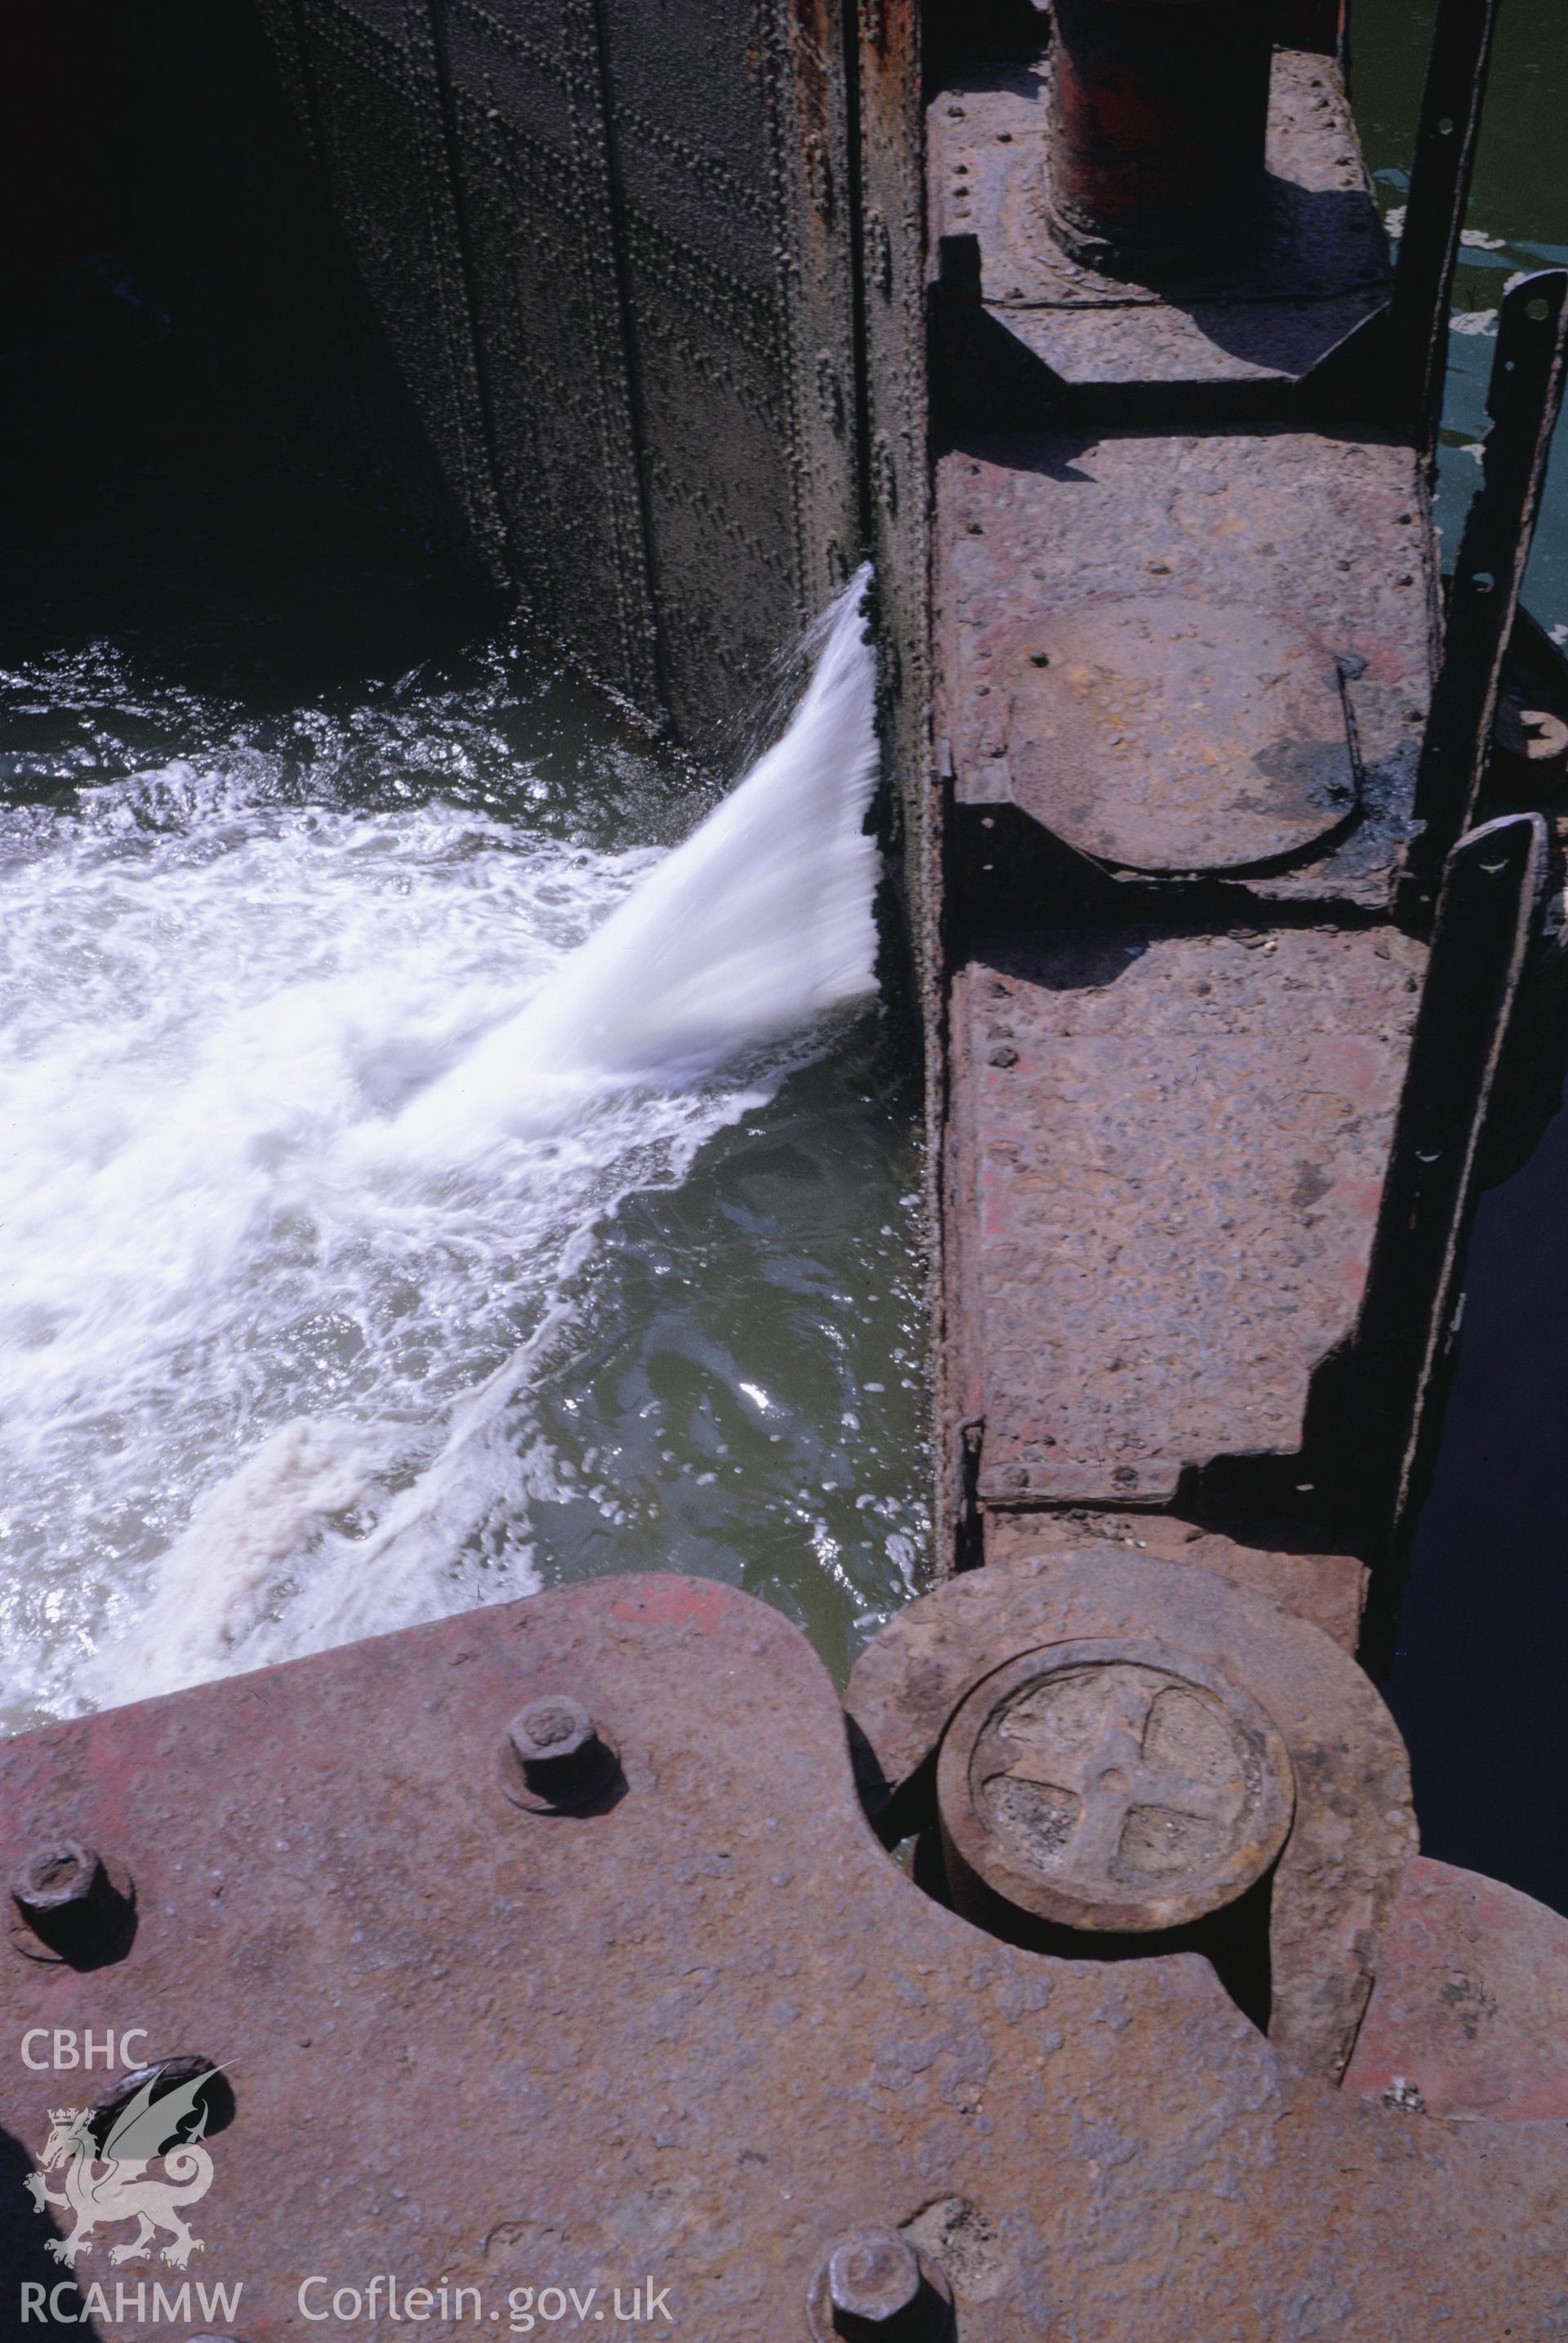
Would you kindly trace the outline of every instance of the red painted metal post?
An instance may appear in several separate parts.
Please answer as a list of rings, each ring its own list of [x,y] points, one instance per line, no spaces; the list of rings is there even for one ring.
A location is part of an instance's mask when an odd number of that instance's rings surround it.
[[[1255,249],[1267,228],[1265,142],[1275,8],[1270,0],[1056,0],[1053,15],[1051,207],[1056,235],[1076,259],[1107,273],[1151,278],[1209,273]]]

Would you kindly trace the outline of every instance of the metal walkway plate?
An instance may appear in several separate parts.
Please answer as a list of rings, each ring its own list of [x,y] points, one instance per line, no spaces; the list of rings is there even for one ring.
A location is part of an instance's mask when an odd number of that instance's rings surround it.
[[[1388,2343],[1391,2303],[1402,2333],[1486,2334],[1503,2299],[1521,2331],[1547,2332],[1568,2263],[1568,2139],[1559,2131],[1439,2122],[1356,2102],[1292,2073],[1191,1956],[1114,1966],[1060,1962],[1000,1946],[925,1898],[877,1845],[856,1804],[842,1716],[827,1674],[795,1628],[749,1597],[691,1580],[609,1578],[22,1738],[0,1754],[6,1873],[39,1832],[66,1825],[125,1863],[136,1883],[138,1930],[124,1959],[87,1974],[0,1954],[5,2030],[146,2027],[150,2056],[196,2051],[227,2062],[236,2111],[209,2141],[215,2179],[192,2217],[204,2248],[189,2272],[89,2259],[83,2282],[222,2281],[244,2287],[230,2328],[257,2343],[326,2331],[302,2316],[337,2289],[472,2288],[481,2308],[427,2330],[512,2332],[509,2298],[550,2288],[664,2293],[664,2315],[589,2327],[607,2337],[670,2333],[707,2343],[807,2343],[807,2298],[828,2249],[859,2227],[905,2227],[946,2263],[962,2343],[1117,2334],[1171,2343],[1201,2331],[1249,2343],[1332,2329],[1338,2343]],[[620,1751],[625,1793],[578,1816],[530,1815],[506,1797],[497,1752],[518,1705],[548,1690],[584,1699]],[[47,2137],[66,2078],[6,2064],[6,2284],[62,2281],[19,2176]],[[100,2331],[145,2333],[135,2315]]]
[[[1008,940],[974,954],[954,983],[948,1319],[962,1349],[955,1383],[960,1416],[985,1419],[978,1493],[986,1504],[1171,1503],[1185,1471],[1228,1453],[1292,1455],[1301,1448],[1312,1373],[1352,1329],[1366,1271],[1424,951],[1400,934],[1282,929],[1271,937],[1127,930]]]

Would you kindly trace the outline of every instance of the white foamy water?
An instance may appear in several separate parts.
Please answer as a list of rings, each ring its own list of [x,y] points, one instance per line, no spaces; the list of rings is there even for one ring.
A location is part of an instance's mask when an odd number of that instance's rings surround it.
[[[874,850],[862,827],[875,767],[870,654],[861,640],[859,580],[824,622],[810,682],[786,735],[681,848],[620,856],[542,840],[451,802],[366,811],[283,802],[241,759],[223,779],[177,764],[93,791],[69,817],[20,819],[0,840],[0,1476],[5,1521],[0,1655],[13,1710],[59,1710],[138,1695],[530,1587],[529,1501],[554,1493],[553,1459],[527,1426],[530,1380],[606,1213],[631,1191],[678,1181],[706,1141],[767,1095],[813,1045],[819,1019],[872,985]]]

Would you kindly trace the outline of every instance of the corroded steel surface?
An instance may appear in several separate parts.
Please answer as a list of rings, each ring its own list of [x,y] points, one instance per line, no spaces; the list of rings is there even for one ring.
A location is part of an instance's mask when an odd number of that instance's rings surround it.
[[[970,235],[978,238],[981,296],[992,316],[1063,386],[1102,390],[1135,384],[1222,386],[1295,382],[1387,297],[1386,246],[1365,181],[1343,85],[1335,67],[1322,55],[1276,53],[1268,139],[1270,207],[1264,247],[1247,259],[1222,252],[1223,266],[1160,287],[1103,275],[1060,249],[1050,231],[1050,156],[1040,125],[1050,103],[1050,64],[983,62],[966,71],[935,97],[930,109],[931,239]]]
[[[464,262],[463,232],[447,156],[440,57],[430,7],[397,0],[364,0],[355,8],[327,0],[257,0],[257,7],[344,244],[369,325],[349,313],[334,322],[370,344],[384,340],[427,447],[477,546],[493,567],[502,560],[503,527],[491,462]],[[412,449],[383,445],[383,455],[408,465]]]
[[[1018,888],[989,888],[978,823],[1000,806],[1022,806],[1039,781],[1026,727],[1014,738],[1024,673],[1050,642],[1040,631],[1092,600],[1135,596],[1151,613],[1166,604],[1172,625],[1192,608],[1261,616],[1342,671],[1359,769],[1360,820],[1304,840],[1287,789],[1279,821],[1270,827],[1265,788],[1245,830],[1252,887],[1262,897],[1385,904],[1403,836],[1430,687],[1435,598],[1422,492],[1412,451],[1377,438],[1332,438],[1312,433],[1159,437],[1110,430],[1101,435],[984,440],[944,457],[938,468],[936,611],[940,623],[938,731],[951,743],[961,879],[972,917],[1000,897],[1007,917],[1019,916]],[[1111,794],[1115,765],[1083,776],[1084,789]]]
[[[950,1581],[898,1614],[865,1651],[852,1676],[847,1703],[871,1754],[868,1780],[902,1828],[923,1817],[921,1778],[956,1708],[980,1681],[1020,1654],[1097,1639],[1120,1638],[1194,1654],[1256,1701],[1285,1744],[1297,1788],[1294,1819],[1271,1888],[1272,2038],[1303,2064],[1337,2080],[1349,2056],[1373,1975],[1378,1932],[1416,1840],[1405,1752],[1391,1716],[1362,1672],[1325,1636],[1261,1596],[1187,1566],[1087,1545],[1074,1554],[991,1566]]]
[[[1039,1957],[994,1943],[928,1900],[884,1855],[859,1813],[833,1689],[801,1637],[773,1613],[723,1587],[678,1580],[609,1579],[25,1737],[2,1755],[6,1876],[34,1832],[64,1817],[124,1858],[138,1880],[140,1926],[126,1959],[89,1976],[5,1957],[0,1967],[6,2026],[146,2026],[154,2052],[198,2051],[230,2061],[236,2112],[209,2142],[216,2177],[199,2207],[200,2276],[245,2285],[234,2327],[254,2339],[315,2331],[296,2308],[301,2278],[475,2287],[506,2323],[508,2288],[668,2288],[668,2318],[625,2328],[761,2343],[808,2336],[807,2300],[826,2255],[860,2228],[904,2232],[948,2269],[962,2343],[1017,2343],[1020,2334],[1271,2343],[1293,2331],[1387,2343],[1392,2300],[1402,2332],[1484,2333],[1498,2299],[1543,2336],[1559,2315],[1568,2249],[1568,2151],[1561,2133],[1439,2121],[1352,2100],[1306,2079],[1249,2026],[1193,1956],[1110,1968]],[[530,1816],[506,1802],[492,1771],[496,1742],[530,1694],[573,1688],[620,1741],[626,1795],[587,1818]],[[45,2136],[59,2079],[5,2070],[12,2177]],[[12,2278],[59,2281],[19,2185],[3,2199]]]
[[[1343,2087],[1364,2097],[1402,2096],[1436,2116],[1568,2122],[1568,1919],[1512,1887],[1455,1866],[1418,1856],[1408,1867],[1384,1927],[1376,1982]]]
[[[991,939],[954,978],[947,1271],[958,1417],[984,1420],[976,1493],[983,1503],[1108,1505],[1171,1502],[1188,1473],[1226,1454],[1296,1455],[1303,1445],[1313,1373],[1353,1328],[1370,1255],[1393,1112],[1424,954],[1398,933],[1282,929],[1271,937],[1131,929]]]
[[[1368,1574],[1365,1564],[1348,1554],[1325,1552],[1315,1525],[1299,1521],[1229,1522],[1224,1530],[1171,1513],[1104,1511],[1079,1506],[1057,1513],[988,1507],[983,1523],[984,1559],[1001,1562],[1102,1543],[1190,1564],[1252,1589],[1308,1620],[1352,1654],[1359,1641]]]

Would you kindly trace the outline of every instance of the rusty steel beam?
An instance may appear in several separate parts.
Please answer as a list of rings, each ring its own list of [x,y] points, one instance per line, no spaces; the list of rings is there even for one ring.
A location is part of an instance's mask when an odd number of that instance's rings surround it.
[[[1250,157],[1266,112],[1267,197],[1233,152],[1237,246],[1171,280],[1156,259],[1075,246],[1071,205],[1101,184],[1156,213],[1161,182],[1093,94],[1141,97],[1149,156],[1181,154],[1189,85],[1145,69],[1177,25],[1199,52],[1218,15],[1088,2],[1061,13],[1050,56],[953,62],[929,106],[934,363],[946,445],[937,467],[933,624],[934,709],[952,972],[944,1070],[944,1342],[939,1483],[945,1557],[960,1568],[1016,1550],[1039,1515],[1158,1508],[1255,1554],[1277,1552],[1282,1520],[1352,1571],[1397,1547],[1442,1383],[1429,1329],[1452,1299],[1479,1131],[1539,895],[1535,878],[1505,920],[1513,973],[1452,1012],[1485,1035],[1448,1051],[1464,1164],[1424,1182],[1421,1234],[1395,1235],[1406,1156],[1394,1151],[1422,1085],[1408,1061],[1429,970],[1420,875],[1472,818],[1563,371],[1557,277],[1509,294],[1493,401],[1498,417],[1441,657],[1442,602],[1421,433],[1346,351],[1388,320],[1377,225],[1337,64],[1321,54],[1276,52],[1268,91],[1231,116]],[[1444,114],[1458,58],[1483,56],[1488,12],[1448,7],[1438,34],[1422,136],[1456,139],[1452,169],[1425,160],[1400,298],[1408,309],[1439,213],[1462,200],[1475,123]],[[1421,1030],[1451,1014],[1452,919]],[[1298,233],[1335,193],[1329,246]]]

